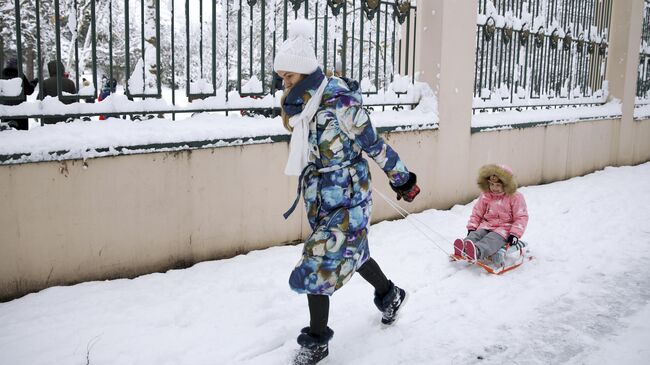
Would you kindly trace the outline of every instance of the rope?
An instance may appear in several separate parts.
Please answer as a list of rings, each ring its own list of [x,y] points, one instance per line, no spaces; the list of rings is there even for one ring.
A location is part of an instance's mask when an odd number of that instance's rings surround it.
[[[444,249],[428,234],[411,220],[414,220],[426,228],[431,232],[435,234],[440,238],[447,242],[447,238],[446,238],[441,234],[430,227],[425,223],[409,212],[404,208],[400,206],[395,202],[394,202],[376,188],[372,189],[380,196],[395,210],[408,222],[419,231],[441,251],[447,256],[451,256],[451,252]],[[408,220],[407,217],[412,217]]]

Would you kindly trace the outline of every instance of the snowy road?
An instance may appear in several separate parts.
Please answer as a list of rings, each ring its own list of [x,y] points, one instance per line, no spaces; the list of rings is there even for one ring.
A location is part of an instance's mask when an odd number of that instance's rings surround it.
[[[327,364],[650,364],[650,162],[636,167],[609,168],[586,176],[547,185],[521,188],[529,206],[530,222],[525,236],[536,259],[501,277],[491,276],[464,263],[451,263],[439,248],[411,225],[423,221],[443,236],[435,240],[448,252],[451,239],[463,234],[472,205],[457,206],[448,211],[430,210],[404,220],[379,223],[370,230],[371,253],[390,278],[412,294],[399,323],[390,328],[381,329],[370,286],[358,276],[333,296],[329,325],[335,330]],[[0,364],[126,364],[286,364],[297,346],[294,342],[300,328],[309,323],[305,297],[292,293],[287,284],[288,274],[297,260],[302,246],[270,248],[231,259],[198,264],[188,269],[144,276],[135,279],[85,283],[69,287],[55,287],[0,305]]]

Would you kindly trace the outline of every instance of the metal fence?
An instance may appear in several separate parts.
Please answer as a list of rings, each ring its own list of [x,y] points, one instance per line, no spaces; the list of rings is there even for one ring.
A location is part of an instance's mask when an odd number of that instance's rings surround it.
[[[644,4],[643,18],[639,62],[636,95],[636,104],[650,104],[650,1],[646,0]]]
[[[69,74],[57,66],[57,96],[63,102],[93,102],[111,80],[116,79],[118,94],[121,90],[130,100],[164,98],[170,101],[171,107],[146,107],[149,112],[164,113],[252,109],[268,107],[268,103],[242,103],[233,99],[250,98],[261,99],[277,90],[278,83],[272,72],[272,63],[277,48],[287,36],[287,26],[293,18],[304,17],[314,22],[314,49],[326,72],[335,72],[360,81],[363,92],[368,95],[381,93],[395,83],[397,75],[409,75],[410,81],[414,82],[416,29],[415,22],[417,7],[408,0],[213,0],[184,0],[184,7],[178,10],[176,1],[144,0],[57,0],[12,1],[0,0],[0,35],[1,61],[16,57],[19,75],[42,80],[47,76],[44,69],[48,61],[59,60]],[[398,98],[407,90],[403,87],[393,87],[397,98],[389,103],[369,101],[369,105],[386,105],[414,104],[413,100]],[[83,111],[66,116],[126,114],[136,114],[140,111],[119,110],[114,113]],[[64,93],[61,86],[66,76],[77,84],[77,93]],[[189,101],[208,98],[210,102],[194,107],[180,107]],[[14,96],[0,95],[0,103],[24,99],[25,94]],[[38,93],[43,94],[43,82],[38,82]],[[30,113],[29,117],[49,115]]]
[[[607,62],[609,27],[613,0],[479,0],[477,24],[474,95],[474,111],[546,107],[568,105],[598,104],[606,102],[607,90],[605,75]]]

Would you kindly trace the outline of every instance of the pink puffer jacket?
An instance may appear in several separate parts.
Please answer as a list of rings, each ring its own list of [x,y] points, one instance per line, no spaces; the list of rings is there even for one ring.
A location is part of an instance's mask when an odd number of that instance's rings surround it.
[[[522,194],[517,192],[511,195],[503,193],[497,194],[490,192],[483,192],[474,207],[471,216],[467,225],[468,230],[486,229],[497,233],[506,239],[511,234],[518,238],[522,237],[528,222],[528,214],[525,200]]]

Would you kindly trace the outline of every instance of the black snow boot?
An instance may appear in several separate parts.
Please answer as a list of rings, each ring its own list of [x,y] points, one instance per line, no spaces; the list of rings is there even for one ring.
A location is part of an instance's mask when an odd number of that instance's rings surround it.
[[[394,285],[393,281],[389,281],[390,285],[389,290],[385,295],[381,296],[376,292],[375,293],[374,303],[382,313],[382,324],[387,325],[391,325],[396,321],[398,313],[405,301],[407,296],[406,291]]]
[[[331,328],[327,327],[326,333],[318,336],[310,333],[309,327],[306,327],[301,330],[301,333],[296,340],[301,347],[294,359],[293,365],[311,365],[316,364],[323,359],[329,354],[328,347],[328,342],[332,339],[334,332]]]

